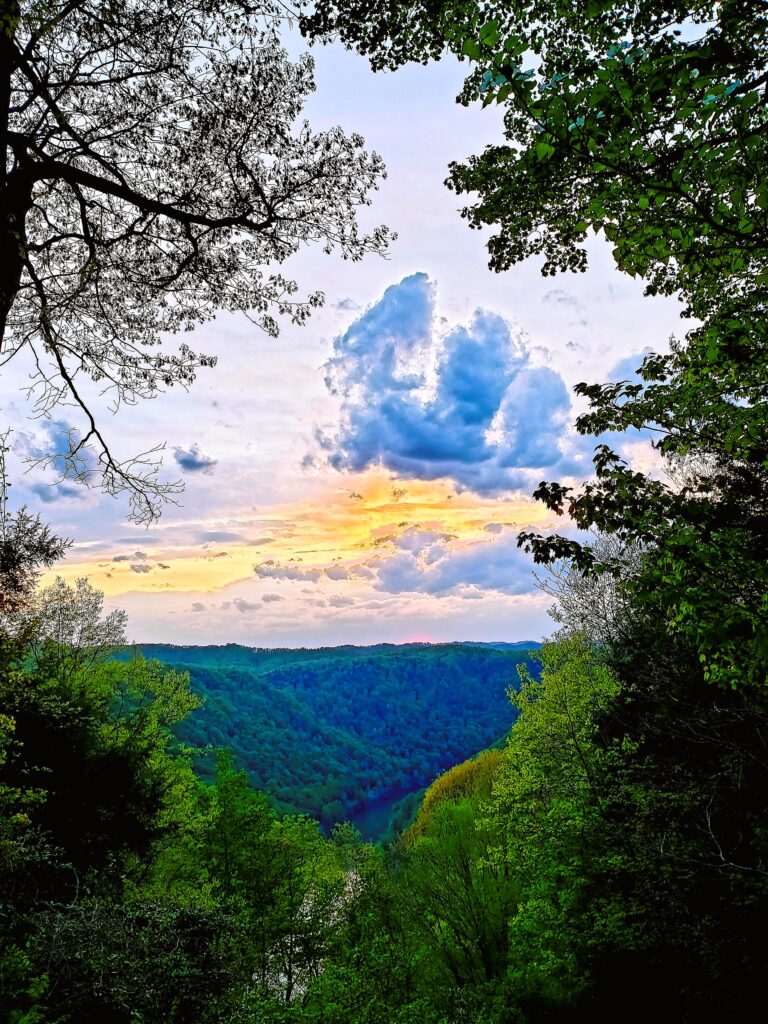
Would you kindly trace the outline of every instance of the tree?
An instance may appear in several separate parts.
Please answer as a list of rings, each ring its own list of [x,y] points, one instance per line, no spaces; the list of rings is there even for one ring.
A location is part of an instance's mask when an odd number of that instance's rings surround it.
[[[46,640],[40,647],[30,647],[16,663],[0,671],[0,706],[10,723],[6,731],[11,742],[0,776],[0,784],[15,791],[30,790],[42,796],[31,815],[32,823],[59,849],[68,864],[81,874],[98,871],[112,884],[112,875],[135,856],[144,857],[158,839],[175,830],[183,819],[193,781],[189,763],[180,752],[170,729],[201,703],[189,690],[189,677],[138,657],[129,662],[110,661],[111,650],[86,658],[61,652],[54,640]]]
[[[502,272],[526,257],[542,257],[544,274],[585,269],[587,234],[600,232],[611,243],[617,268],[645,281],[647,294],[679,295],[685,316],[698,322],[668,354],[647,356],[639,370],[640,380],[576,386],[592,408],[576,422],[580,432],[598,436],[594,480],[580,490],[544,482],[535,493],[556,513],[569,513],[577,525],[656,547],[658,559],[652,590],[665,590],[667,628],[685,632],[698,645],[709,679],[727,685],[764,681],[768,672],[768,569],[764,557],[766,534],[765,501],[768,458],[766,307],[768,300],[768,196],[764,171],[768,149],[768,11],[763,4],[708,0],[684,4],[671,0],[592,0],[575,5],[564,0],[521,0],[515,4],[446,2],[347,4],[318,0],[302,23],[310,35],[336,30],[346,42],[372,54],[374,65],[394,67],[408,60],[427,60],[447,48],[472,64],[460,100],[505,106],[505,141],[451,168],[449,188],[478,198],[462,212],[472,227],[495,227],[489,246],[491,268]],[[628,467],[599,435],[630,428],[647,429],[664,456],[697,460],[700,468],[679,488]],[[542,562],[569,557],[583,572],[614,571],[618,566],[571,540],[526,534],[520,540]]]
[[[606,845],[603,802],[606,798],[607,753],[600,742],[600,716],[618,698],[621,686],[610,671],[594,659],[584,638],[576,635],[560,643],[547,643],[538,654],[543,667],[540,682],[522,669],[523,686],[512,698],[521,712],[508,741],[493,790],[492,816],[501,839],[495,854],[508,862],[519,887],[519,902],[510,920],[510,970],[519,998],[534,997],[568,1005],[578,1000],[587,984],[586,949],[617,941],[615,930],[623,927],[626,910],[614,889],[605,893],[598,907],[589,882],[598,875]],[[622,851],[615,847],[610,851],[618,860]]]
[[[724,1017],[740,1017],[756,994],[766,965],[759,934],[767,899],[765,819],[768,781],[764,741],[768,695],[764,687],[717,690],[704,686],[699,654],[684,636],[669,637],[663,629],[663,607],[654,611],[647,601],[632,608],[627,595],[607,605],[608,620],[596,645],[578,633],[574,605],[591,585],[597,590],[583,602],[587,624],[604,594],[603,577],[562,579],[569,613],[559,642],[545,644],[540,654],[543,666],[540,683],[530,679],[512,699],[521,708],[492,789],[493,816],[503,838],[498,850],[521,886],[520,903],[510,922],[511,978],[528,1020],[546,1019],[552,1003],[574,1005],[574,1019],[612,1020],[621,1005],[634,1021],[661,1007],[679,1020],[697,1020],[707,1008]]]
[[[64,674],[71,674],[104,661],[126,646],[125,629],[128,615],[122,610],[115,610],[103,617],[103,593],[92,587],[86,578],[78,579],[72,588],[60,577],[56,577],[54,583],[38,592],[32,604],[32,611],[37,621],[32,640],[32,652],[38,664],[45,662],[47,672],[60,678]]]
[[[500,753],[491,750],[475,760],[463,763],[437,779],[429,789],[416,821],[404,835],[405,859],[398,882],[413,932],[420,937],[433,962],[437,985],[460,988],[489,986],[503,978],[507,967],[507,938],[509,917],[514,913],[517,894],[517,882],[502,862],[489,860],[489,851],[500,842],[500,833],[484,819],[483,806],[488,802],[492,778],[500,759]]]
[[[68,542],[55,536],[39,517],[31,516],[24,506],[14,515],[8,509],[9,482],[7,478],[6,463],[8,432],[0,436],[0,642],[4,647],[10,640],[9,627],[22,611],[29,608],[36,584],[43,570],[52,566],[65,552]]]
[[[14,574],[0,623],[0,984],[3,994],[0,1020],[9,1022],[77,1019],[100,1020],[105,1012],[118,1021],[129,998],[142,1008],[160,1005],[156,1019],[169,1020],[172,1006],[185,1021],[190,1007],[209,1002],[199,992],[205,983],[217,990],[225,974],[214,952],[222,923],[217,913],[186,914],[172,903],[145,898],[142,906],[130,905],[125,895],[146,873],[158,845],[189,831],[196,785],[187,754],[170,730],[200,703],[190,691],[188,677],[145,660],[115,661],[116,647],[124,647],[124,619],[118,612],[102,618],[102,596],[82,581],[72,589],[60,580],[39,595],[30,592],[38,564],[53,557],[55,542],[34,519],[30,544],[17,555],[22,572]],[[173,973],[187,974],[184,998],[173,991]],[[5,542],[12,545],[22,536],[12,532]]]
[[[638,576],[648,552],[640,545],[623,543],[615,535],[596,534],[590,542],[590,549],[602,563],[614,565],[616,569],[614,573],[584,575],[569,559],[559,559],[548,564],[543,574],[535,574],[540,591],[556,599],[554,604],[547,612],[559,626],[558,637],[580,636],[595,649],[618,649],[627,635],[633,635],[637,615],[643,615],[631,598],[627,583]]]
[[[299,117],[306,97],[314,88],[312,59],[305,55],[292,64],[277,37],[283,7],[272,0],[201,1],[181,7],[166,0],[137,3],[133,0],[2,0],[0,7],[0,255],[5,270],[0,290],[0,358],[5,362],[25,349],[32,361],[37,412],[47,416],[59,402],[75,403],[84,419],[84,430],[71,430],[66,448],[52,456],[65,474],[87,481],[99,476],[108,492],[128,491],[134,518],[147,522],[158,514],[160,500],[174,495],[178,486],[158,483],[155,450],[128,461],[114,455],[95,417],[92,382],[111,395],[113,407],[152,397],[173,385],[190,386],[198,369],[215,361],[183,344],[174,355],[159,349],[162,335],[190,330],[222,309],[243,311],[272,336],[278,332],[274,312],[301,324],[323,298],[318,292],[299,300],[296,283],[275,269],[306,243],[318,242],[352,260],[387,247],[386,228],[361,236],[354,216],[384,172],[380,157],[364,152],[362,138],[333,129],[315,134]]]

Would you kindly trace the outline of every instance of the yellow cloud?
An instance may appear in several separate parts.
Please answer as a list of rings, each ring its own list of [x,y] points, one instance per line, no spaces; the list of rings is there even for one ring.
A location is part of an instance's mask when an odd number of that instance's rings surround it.
[[[60,574],[70,581],[84,575],[110,597],[133,592],[213,592],[244,579],[253,579],[253,564],[269,560],[306,569],[322,569],[359,560],[387,548],[396,535],[412,526],[452,535],[460,542],[487,537],[486,527],[542,525],[549,515],[542,505],[524,497],[505,500],[481,498],[468,492],[456,493],[448,481],[394,480],[381,469],[364,473],[337,476],[332,487],[326,482],[317,485],[310,499],[288,505],[242,511],[227,517],[226,529],[259,537],[256,543],[231,542],[194,547],[189,543],[156,544],[141,556],[118,554],[118,559],[92,556],[71,557],[45,580]],[[187,523],[188,531],[221,528],[221,522]]]

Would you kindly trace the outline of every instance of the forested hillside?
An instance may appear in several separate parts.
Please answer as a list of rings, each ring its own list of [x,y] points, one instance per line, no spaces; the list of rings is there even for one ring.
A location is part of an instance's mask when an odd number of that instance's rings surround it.
[[[661,352],[648,352],[632,379],[577,385],[586,406],[576,431],[595,440],[593,471],[579,486],[565,475],[534,493],[564,525],[561,534],[520,532],[517,543],[542,564],[542,584],[554,598],[558,632],[536,652],[539,671],[526,672],[530,652],[483,645],[256,652],[242,647],[126,650],[126,617],[84,578],[42,585],[69,544],[25,507],[9,505],[5,452],[0,442],[0,1024],[699,1024],[759,1020],[768,972],[768,5],[744,0],[307,0],[302,31],[318,41],[332,37],[368,56],[375,69],[430,62],[447,51],[468,63],[462,102],[504,106],[504,138],[451,166],[451,188],[474,197],[464,214],[474,227],[491,227],[490,266],[501,272],[533,256],[547,275],[586,269],[590,247],[607,239],[618,271],[640,279],[648,294],[680,297],[690,330]],[[327,211],[325,184],[317,195],[294,194],[329,171],[343,179],[338,229],[334,219],[324,234],[352,257],[373,243],[344,226],[351,200],[365,201],[349,162],[302,134],[313,159],[281,168],[268,164],[285,192],[243,193],[254,119],[236,77],[244,52],[230,43],[250,4],[224,11],[218,38],[223,58],[208,78],[196,66],[210,4],[4,3],[1,40],[8,125],[25,118],[35,138],[7,129],[4,245],[21,269],[6,278],[5,307],[15,315],[28,347],[56,355],[65,389],[40,366],[50,403],[79,394],[83,371],[119,387],[115,399],[189,382],[197,357],[184,347],[178,362],[137,356],[168,316],[191,328],[198,295],[201,317],[236,261],[227,248],[217,254],[205,244],[211,229],[238,240],[242,220],[264,232],[282,259],[302,237],[317,237],[313,218],[298,239],[289,232],[300,209]],[[156,196],[166,164],[152,118],[157,108],[192,117],[194,106],[173,105],[165,76],[183,67],[201,100],[193,161],[171,205]],[[370,844],[348,823],[322,828],[286,806],[314,807],[326,825],[368,802],[391,799],[504,734],[504,741],[433,779],[411,824],[393,844]],[[115,104],[95,99],[90,107],[57,79],[59,62],[79,81],[105,64],[111,88],[122,85],[124,41],[139,37],[150,66],[145,94],[130,80],[113,131]],[[146,460],[133,473],[109,458],[89,463],[72,431],[81,473],[101,475],[110,493],[127,486],[148,516]],[[117,370],[111,333],[99,343],[103,299],[131,330]],[[219,751],[205,778],[195,774],[191,740],[234,748]],[[290,311],[291,282],[271,277],[267,294],[243,292],[263,313],[273,291]],[[124,272],[141,265],[146,251],[119,243],[149,230],[148,282]],[[650,434],[653,456],[632,462],[621,440]],[[275,77],[275,63],[258,66],[291,107],[291,74]],[[114,230],[100,195],[135,204]],[[130,128],[129,162],[102,163]],[[81,265],[55,256],[83,237],[87,260]],[[152,195],[141,197],[129,185],[138,162]],[[156,217],[180,224],[177,251]],[[110,126],[107,140],[90,134],[97,114]],[[436,417],[432,443],[440,445],[449,419]],[[222,113],[232,99],[241,135]]]
[[[506,691],[518,683],[517,665],[531,664],[529,649],[537,644],[509,645],[426,645],[414,644],[291,650],[247,648],[235,645],[206,647],[142,646],[142,654],[190,675],[192,688],[205,702],[176,731],[180,739],[194,747],[228,747],[247,770],[252,784],[268,793],[282,809],[309,813],[326,827],[343,820],[368,822],[374,804],[378,807],[377,822],[386,822],[385,810],[403,796],[430,784],[437,774],[503,738],[516,716]],[[213,756],[197,760],[201,776],[212,779]],[[379,837],[364,825],[363,831],[372,838]]]

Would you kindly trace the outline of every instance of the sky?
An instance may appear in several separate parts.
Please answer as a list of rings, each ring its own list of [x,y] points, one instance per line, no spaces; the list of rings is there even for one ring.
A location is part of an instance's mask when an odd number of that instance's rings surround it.
[[[592,442],[574,433],[574,384],[629,377],[648,349],[663,350],[683,329],[677,300],[643,297],[641,284],[615,271],[607,243],[592,239],[588,272],[543,278],[536,260],[497,275],[487,268],[486,232],[470,230],[460,215],[462,200],[444,187],[449,165],[501,138],[501,111],[456,104],[463,68],[453,60],[373,76],[365,60],[334,45],[314,49],[317,87],[305,111],[314,130],[339,124],[383,156],[389,174],[361,216],[363,227],[385,224],[398,234],[387,259],[372,255],[355,264],[309,247],[285,265],[305,293],[322,289],[327,302],[304,327],[284,326],[279,339],[267,338],[243,316],[224,314],[195,331],[195,348],[219,356],[216,368],[203,370],[189,393],[175,391],[112,415],[103,401],[101,427],[126,455],[164,443],[164,478],[184,481],[184,493],[149,530],[129,523],[126,504],[25,462],[78,422],[73,409],[60,408],[51,420],[34,419],[25,392],[29,371],[20,353],[0,377],[0,420],[11,428],[11,507],[26,504],[72,543],[66,557],[43,582],[86,577],[105,594],[106,608],[125,608],[131,642],[315,646],[417,641],[541,639],[554,630],[530,560],[515,544],[518,530],[564,528],[529,495],[541,479],[578,483],[590,477]],[[624,457],[645,470],[656,465],[656,455],[642,437],[614,439]]]

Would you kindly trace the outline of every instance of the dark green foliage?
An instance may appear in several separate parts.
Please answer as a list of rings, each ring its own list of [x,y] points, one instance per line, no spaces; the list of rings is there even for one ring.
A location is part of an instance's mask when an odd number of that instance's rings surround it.
[[[3,479],[0,512],[0,615],[12,613],[28,599],[42,571],[60,559],[68,546],[68,542],[56,537],[38,517],[30,515],[26,508],[22,508],[14,515],[7,514],[4,503],[6,483]],[[0,473],[4,473],[4,464],[0,453]],[[0,445],[4,444],[5,438],[0,438]]]
[[[4,784],[13,788],[26,786],[45,793],[32,818],[58,848],[75,873],[120,865],[129,854],[145,855],[154,840],[168,825],[158,814],[172,800],[181,780],[175,764],[166,754],[173,741],[170,733],[159,731],[176,718],[149,704],[178,700],[183,710],[189,710],[184,679],[152,663],[141,662],[124,665],[102,665],[74,678],[49,677],[44,661],[30,674],[0,681],[0,701],[5,712],[13,719],[14,750],[3,769]],[[112,710],[118,702],[127,708],[117,720]],[[142,770],[153,763],[153,772]]]
[[[4,989],[2,1003],[9,1022],[47,1020],[47,1006],[54,1021],[74,997],[64,980],[72,957],[72,934],[86,935],[85,921],[115,918],[116,936],[123,925],[119,901],[128,878],[141,870],[156,843],[178,831],[195,781],[187,760],[179,751],[169,727],[196,705],[185,678],[141,659],[124,665],[107,660],[114,650],[76,646],[75,633],[66,638],[62,623],[76,626],[83,608],[100,610],[101,597],[81,582],[75,591],[60,583],[36,596],[27,589],[16,584],[2,620],[3,656],[0,667],[0,975]],[[121,620],[112,616],[99,622],[98,615],[91,625],[101,637],[118,636]],[[92,966],[104,950],[81,953],[100,978],[105,966]],[[60,641],[51,640],[51,624],[56,623]],[[85,984],[77,967],[73,967],[78,984]],[[84,1006],[80,1019],[92,1019]],[[56,596],[56,609],[47,598]]]
[[[528,1015],[567,1010],[598,1020],[614,1020],[617,1004],[629,1003],[634,1021],[662,1010],[674,1020],[692,1021],[714,1011],[724,1020],[746,1017],[768,964],[758,932],[768,904],[768,846],[763,825],[768,808],[768,766],[764,746],[768,698],[763,692],[713,692],[705,686],[698,656],[683,643],[672,646],[657,622],[639,617],[619,648],[603,648],[598,658],[578,638],[545,649],[542,683],[529,683],[519,695],[522,706],[494,792],[494,818],[506,835],[501,850],[521,885],[519,910],[510,923],[514,987]]]
[[[41,911],[35,920],[36,934],[31,944],[35,961],[44,967],[49,981],[44,998],[53,1013],[64,1013],[63,1019],[78,1024],[101,1024],[106,1020],[119,1024],[140,1021],[155,1024],[180,1024],[218,1021],[217,1011],[234,980],[226,940],[232,921],[222,909],[184,908],[167,901],[146,901],[128,907],[113,899],[104,901],[82,900]]]
[[[614,850],[621,844],[623,857],[608,859],[607,877],[629,923],[630,949],[606,949],[595,965],[600,986],[634,985],[641,1001],[652,977],[658,994],[686,1021],[718,1009],[723,1019],[748,1016],[750,1004],[759,994],[768,961],[759,932],[768,902],[768,839],[764,826],[768,809],[768,759],[763,741],[768,720],[768,693],[762,688],[713,691],[706,686],[697,650],[684,637],[672,642],[662,633],[660,617],[637,618],[635,629],[622,648],[604,653],[616,676],[623,681],[623,699],[608,707],[599,721],[603,745],[616,751],[606,783],[607,838]],[[597,874],[592,885],[606,892],[605,880]]]
[[[368,812],[374,806],[393,807],[404,794],[426,787],[437,774],[504,736],[515,717],[505,692],[516,677],[516,668],[531,656],[518,648],[497,650],[489,646],[449,644],[308,650],[256,650],[234,646],[200,648],[147,645],[142,652],[189,673],[193,687],[206,701],[177,732],[181,739],[196,746],[229,746],[247,769],[252,782],[286,807],[318,817],[324,826]]]

